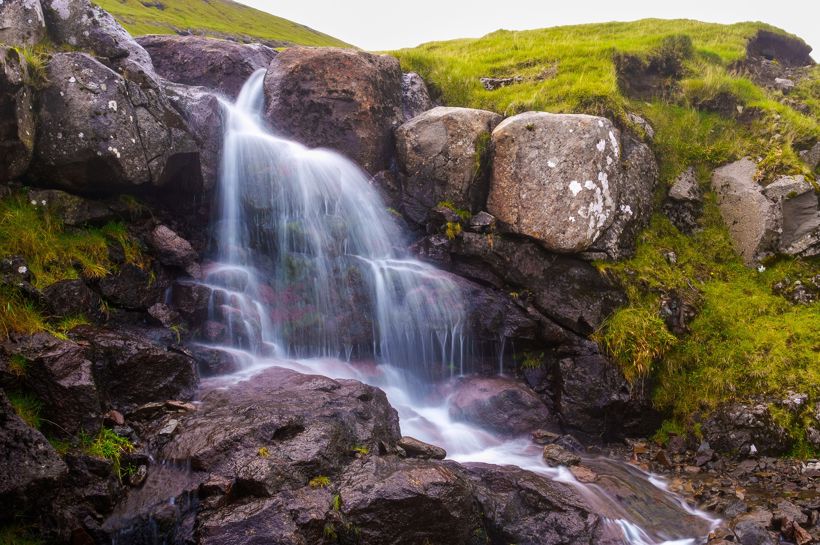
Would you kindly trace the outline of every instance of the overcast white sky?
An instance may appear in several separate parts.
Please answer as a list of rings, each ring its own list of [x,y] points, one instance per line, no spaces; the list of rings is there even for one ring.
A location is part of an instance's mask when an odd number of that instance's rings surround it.
[[[764,21],[798,35],[812,45],[815,61],[820,59],[820,1],[816,0],[567,0],[558,1],[540,0],[238,0],[244,3],[324,32],[367,50],[383,50],[411,47],[427,41],[481,36],[500,28],[518,30],[588,22],[627,21],[649,17],[664,18],[688,18],[712,22],[729,23],[743,21]]]

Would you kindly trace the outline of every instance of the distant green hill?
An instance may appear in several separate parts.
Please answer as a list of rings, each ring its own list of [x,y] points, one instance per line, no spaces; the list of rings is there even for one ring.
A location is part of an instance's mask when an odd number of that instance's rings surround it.
[[[239,39],[254,39],[283,45],[294,44],[316,46],[328,46],[351,47],[347,43],[292,21],[228,0],[92,0],[98,5],[115,16],[132,35],[159,34],[172,34],[183,31],[222,37],[231,37]]]

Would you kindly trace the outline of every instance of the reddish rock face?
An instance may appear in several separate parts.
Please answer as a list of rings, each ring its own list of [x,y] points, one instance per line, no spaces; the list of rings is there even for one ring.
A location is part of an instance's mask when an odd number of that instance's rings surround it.
[[[392,155],[393,145],[392,130],[402,122],[402,75],[398,60],[392,57],[336,48],[290,48],[277,55],[271,63],[265,81],[266,117],[276,130],[310,147],[326,147],[341,152],[372,174],[387,168]]]
[[[225,40],[196,36],[153,35],[137,38],[137,42],[148,52],[158,74],[169,81],[189,85],[201,86],[221,93],[231,98],[235,98],[243,85],[253,72],[261,68],[266,68],[277,53],[274,49],[260,44],[243,44]]]

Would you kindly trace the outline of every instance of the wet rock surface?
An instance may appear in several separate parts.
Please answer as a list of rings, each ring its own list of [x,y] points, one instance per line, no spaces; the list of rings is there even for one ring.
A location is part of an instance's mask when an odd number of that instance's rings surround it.
[[[36,121],[32,113],[33,99],[33,91],[28,84],[29,80],[29,68],[25,60],[16,49],[8,47],[0,47],[0,146],[4,159],[0,164],[0,181],[9,181],[20,177],[25,173],[32,159],[36,132]],[[21,5],[13,6],[7,1],[0,9],[14,10]]]

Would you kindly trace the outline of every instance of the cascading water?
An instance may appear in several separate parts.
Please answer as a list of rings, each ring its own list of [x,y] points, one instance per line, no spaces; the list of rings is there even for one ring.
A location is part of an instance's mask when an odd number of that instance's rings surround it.
[[[448,276],[430,266],[403,256],[401,238],[391,217],[365,175],[355,165],[331,151],[309,149],[275,135],[265,127],[261,117],[264,71],[258,71],[249,79],[235,104],[225,103],[227,121],[220,186],[220,214],[215,233],[217,262],[209,268],[205,283],[212,288],[211,319],[226,328],[219,346],[248,362],[244,370],[218,380],[242,380],[271,364],[335,378],[354,378],[383,388],[399,413],[404,433],[444,447],[454,461],[512,464],[576,486],[596,511],[607,519],[612,535],[631,545],[667,543],[692,544],[699,542],[716,522],[665,490],[663,482],[630,466],[600,458],[584,459],[601,477],[598,484],[581,484],[564,468],[550,468],[541,460],[539,447],[524,439],[508,440],[450,418],[447,403],[425,404],[419,394],[436,379],[467,372],[472,348],[465,322],[465,309],[458,287]],[[349,362],[373,357],[379,364],[377,373]]]

